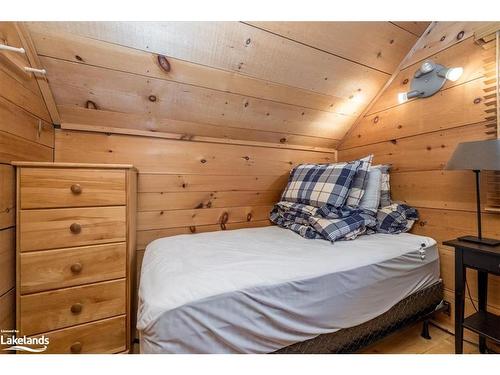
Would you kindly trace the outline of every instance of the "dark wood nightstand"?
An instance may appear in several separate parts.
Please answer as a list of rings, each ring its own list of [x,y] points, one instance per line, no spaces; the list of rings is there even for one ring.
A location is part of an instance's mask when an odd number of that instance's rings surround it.
[[[479,349],[481,353],[486,353],[486,338],[490,339],[500,344],[500,317],[487,311],[487,300],[488,272],[500,276],[500,246],[488,246],[470,242],[457,240],[443,241],[444,245],[455,247],[455,352],[460,355],[463,350],[463,331],[464,327],[479,334]],[[464,319],[466,267],[478,270],[478,312]]]

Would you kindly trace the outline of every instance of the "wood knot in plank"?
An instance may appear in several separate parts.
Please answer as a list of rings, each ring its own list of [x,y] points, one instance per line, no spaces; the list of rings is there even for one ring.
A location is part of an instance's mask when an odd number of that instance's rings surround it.
[[[482,100],[482,99],[478,97],[474,99],[473,103],[475,104],[479,104]]]
[[[153,95],[149,95],[148,98],[149,101],[152,102],[156,102],[157,100],[157,96]]]
[[[194,135],[186,134],[182,134],[180,138],[180,140],[182,140],[191,141],[194,137]]]
[[[158,63],[161,69],[168,73],[169,71],[170,73],[171,68],[170,64],[167,58],[163,55],[158,55],[157,59],[158,61]]]
[[[90,100],[87,100],[85,106],[88,109],[92,109],[97,110],[99,109],[97,105],[94,101]]]
[[[464,36],[465,32],[463,30],[459,32],[456,37],[457,40],[461,40]]]

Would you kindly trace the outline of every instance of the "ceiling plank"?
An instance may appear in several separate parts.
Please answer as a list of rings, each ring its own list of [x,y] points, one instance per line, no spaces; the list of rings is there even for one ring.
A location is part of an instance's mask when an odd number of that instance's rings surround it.
[[[402,67],[405,68],[425,59],[430,56],[435,54],[473,35],[475,30],[488,24],[490,22],[435,22],[430,25],[428,29],[417,42],[414,48],[414,52],[411,57],[407,58]]]
[[[57,32],[64,31],[142,50],[166,55],[171,57],[247,75],[272,82],[300,88],[324,94],[346,98],[354,97],[367,104],[387,78],[387,74],[349,61],[239,22],[65,22],[30,23],[32,29],[41,32]]]
[[[397,26],[419,37],[423,34],[431,22],[429,21],[400,21],[396,22],[390,22]]]
[[[94,102],[99,109],[127,113],[149,114],[158,118],[170,118],[176,120],[206,123],[214,125],[233,126],[257,130],[291,133],[292,134],[339,139],[343,136],[356,117],[314,110],[202,88],[138,75],[42,57],[41,61],[48,71],[48,78],[56,100],[59,105],[73,105],[85,107],[88,100]]]
[[[267,21],[257,22],[246,22],[246,23],[327,52],[366,66],[391,74],[417,40],[416,36],[388,22],[271,22]]]
[[[183,83],[254,97],[325,111],[347,114],[355,114],[364,105],[351,99],[321,94],[306,90],[254,78],[244,75],[168,57],[171,69],[168,73],[163,70],[158,63],[158,55],[139,50],[63,32],[57,33],[39,33],[32,30],[32,36],[39,55],[127,72]]]

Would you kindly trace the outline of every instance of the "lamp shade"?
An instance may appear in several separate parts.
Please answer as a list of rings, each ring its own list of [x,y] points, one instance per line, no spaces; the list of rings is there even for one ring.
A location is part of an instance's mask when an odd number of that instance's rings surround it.
[[[500,170],[500,139],[496,139],[492,140],[479,141],[459,143],[452,156],[448,162],[445,169],[454,170]]]

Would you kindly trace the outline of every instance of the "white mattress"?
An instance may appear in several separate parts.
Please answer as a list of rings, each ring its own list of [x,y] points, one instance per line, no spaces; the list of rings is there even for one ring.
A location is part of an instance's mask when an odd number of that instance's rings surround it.
[[[353,241],[340,241],[333,244],[323,240],[307,240],[289,230],[274,226],[270,227],[175,236],[156,240],[147,246],[142,266],[137,326],[141,340],[141,353],[266,353],[316,336],[363,323],[383,313],[410,294],[433,284],[439,280],[439,259],[435,241],[431,238],[408,234],[391,235],[387,234],[364,235]]]

